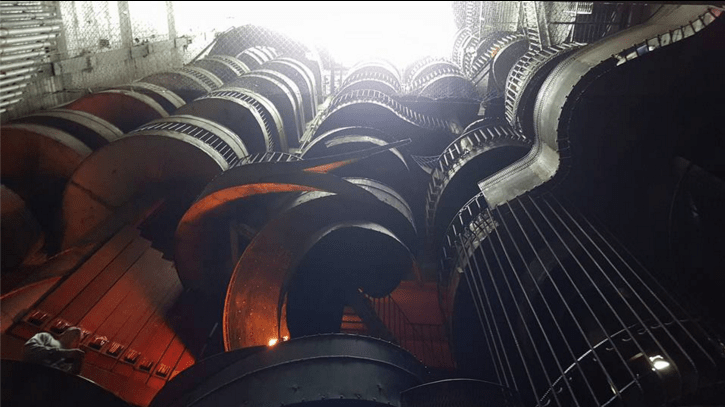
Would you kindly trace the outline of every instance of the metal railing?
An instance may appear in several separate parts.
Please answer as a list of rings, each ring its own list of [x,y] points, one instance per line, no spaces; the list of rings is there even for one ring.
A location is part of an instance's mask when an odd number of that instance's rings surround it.
[[[443,369],[454,369],[455,365],[448,344],[445,326],[441,324],[426,324],[412,323],[398,304],[390,295],[382,298],[368,298],[379,317],[398,341],[399,345],[417,357],[428,366]]]

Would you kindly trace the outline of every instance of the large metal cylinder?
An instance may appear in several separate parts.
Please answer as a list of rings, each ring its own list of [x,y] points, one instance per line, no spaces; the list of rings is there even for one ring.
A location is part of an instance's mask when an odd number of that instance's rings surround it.
[[[288,83],[279,79],[279,77],[274,77],[254,71],[250,73],[242,76],[229,84],[230,87],[246,89],[258,94],[271,101],[281,116],[287,141],[288,147],[296,147],[303,133],[304,125],[301,114],[302,105],[297,101],[299,100],[294,93],[294,89],[290,87]]]
[[[112,89],[86,95],[62,107],[65,109],[79,111],[93,115],[112,124],[124,133],[128,132],[139,126],[148,122],[168,115],[165,109],[153,99],[141,93],[120,89]]]
[[[64,192],[62,209],[64,222],[63,247],[69,247],[126,204],[131,202],[140,194],[195,194],[215,175],[228,168],[247,153],[246,147],[236,134],[217,124],[201,118],[179,115],[151,122],[128,134],[123,138],[102,148],[88,158],[73,174]]]
[[[514,130],[502,119],[482,119],[467,127],[466,132],[446,148],[438,159],[438,164],[432,172],[426,195],[426,222],[428,237],[432,242],[438,242],[458,209],[472,196],[478,192],[478,181],[501,170],[525,155],[533,142]]]
[[[361,289],[374,296],[386,295],[396,286],[402,277],[411,272],[413,265],[409,247],[414,247],[416,239],[412,216],[401,197],[387,187],[371,180],[357,179],[347,181],[335,181],[335,177],[329,176],[330,188],[342,188],[339,193],[312,191],[304,193],[286,203],[281,211],[267,222],[251,240],[238,262],[228,287],[224,315],[224,337],[226,350],[266,343],[270,336],[288,332],[285,314],[285,297],[294,287],[292,283],[296,277],[302,278],[322,260],[333,261],[336,270],[350,278],[343,278],[352,290]],[[347,251],[366,243],[356,238],[357,234],[376,236],[372,241],[386,241],[385,245],[391,249],[390,257],[385,257],[381,251],[370,253],[376,260],[363,270],[343,257],[313,257],[316,245],[327,242],[345,245]],[[321,295],[333,288],[315,287]],[[340,238],[353,236],[342,240],[333,239],[333,233]],[[375,264],[387,264],[391,267],[376,267]],[[272,251],[279,254],[273,257],[268,256]],[[314,266],[305,269],[305,264]]]
[[[252,352],[238,356],[244,350],[222,354],[219,359],[227,358],[233,361],[223,370],[205,369],[204,362],[187,370],[175,380],[193,382],[194,386],[176,386],[173,381],[159,393],[152,403],[151,407],[211,406],[232,404],[303,406],[401,406],[401,392],[423,382],[427,376],[425,369],[412,355],[392,344],[372,338],[352,335],[337,334],[313,336],[289,341],[282,341],[265,349],[252,348]]]
[[[69,374],[57,369],[38,364],[11,360],[2,360],[2,370],[3,391],[2,396],[3,404],[20,406],[37,407],[52,405],[67,407],[87,404],[114,407],[130,407],[127,403],[112,393],[93,382],[80,376]]]

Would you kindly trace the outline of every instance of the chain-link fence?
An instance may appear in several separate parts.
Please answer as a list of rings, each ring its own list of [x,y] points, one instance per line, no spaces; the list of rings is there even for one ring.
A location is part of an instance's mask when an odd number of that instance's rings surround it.
[[[552,39],[552,45],[564,42],[572,42],[591,43],[629,27],[642,23],[654,14],[662,5],[631,4],[623,3],[574,2],[546,2],[548,29]]]
[[[156,72],[177,68],[189,62],[211,43],[216,35],[228,27],[224,9],[220,7],[199,7],[199,3],[163,1],[81,1],[37,2],[3,1],[2,5],[1,62],[16,60],[29,63],[31,56],[22,52],[42,50],[44,59],[36,59],[32,76],[11,76],[4,68],[0,74],[3,96],[16,94],[7,90],[7,85],[15,85],[24,80],[23,92],[18,94],[12,104],[3,105],[2,122],[33,111],[57,106],[90,92],[135,80]],[[48,26],[48,21],[55,23],[56,32],[43,32],[44,39],[34,32],[8,31],[4,30],[19,24],[38,30]]]

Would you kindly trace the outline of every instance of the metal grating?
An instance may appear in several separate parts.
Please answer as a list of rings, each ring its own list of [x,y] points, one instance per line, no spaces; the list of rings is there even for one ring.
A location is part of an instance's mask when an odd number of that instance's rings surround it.
[[[279,137],[276,130],[273,131],[272,120],[267,111],[258,100],[250,96],[240,92],[231,90],[221,89],[212,92],[197,99],[198,100],[209,98],[213,98],[217,96],[229,97],[243,101],[245,103],[250,105],[257,111],[263,122],[265,138],[268,142],[267,148],[271,150],[274,148],[272,135],[275,134],[275,137]]]
[[[579,43],[571,43],[553,46],[542,49],[533,48],[523,56],[519,60],[509,73],[506,81],[505,102],[505,114],[509,124],[520,131],[521,127],[516,117],[524,90],[531,81],[538,70],[548,63],[571,52],[584,45]]]
[[[156,122],[143,125],[129,134],[141,132],[156,131],[162,130],[184,134],[200,140],[211,147],[223,157],[230,167],[234,165],[239,159],[233,149],[221,138],[207,130],[189,123],[171,122]]]
[[[256,163],[269,162],[284,162],[299,161],[302,159],[298,156],[293,154],[281,152],[267,152],[263,153],[254,154],[244,157],[238,161],[237,166],[239,166]]]
[[[201,68],[195,67],[187,66],[171,71],[174,72],[185,73],[192,76],[197,79],[202,83],[209,89],[206,90],[213,90],[217,88],[222,85],[222,81],[212,73],[205,70]]]

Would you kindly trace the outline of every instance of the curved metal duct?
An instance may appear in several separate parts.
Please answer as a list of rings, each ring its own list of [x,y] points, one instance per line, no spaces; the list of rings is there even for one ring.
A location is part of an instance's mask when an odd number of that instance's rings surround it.
[[[277,52],[273,49],[266,47],[255,46],[246,49],[237,55],[236,58],[243,62],[248,67],[252,70],[255,70],[265,63],[273,59],[277,56]]]
[[[337,180],[332,176],[327,176],[326,182],[339,185],[340,193],[320,192],[307,192],[289,202],[284,210],[267,222],[251,241],[240,258],[228,286],[223,320],[225,349],[232,349],[266,343],[269,339],[288,335],[285,313],[285,301],[290,285],[309,251],[332,232],[362,225],[368,230],[390,240],[389,246],[398,252],[395,258],[377,258],[384,264],[397,265],[393,268],[373,267],[364,271],[370,275],[357,275],[353,283],[363,290],[369,290],[372,295],[384,295],[395,287],[402,277],[413,269],[413,260],[408,250],[415,245],[416,237],[412,216],[402,199],[390,189],[372,180]],[[338,259],[338,267],[346,267],[345,259]],[[353,247],[360,243],[353,240],[347,243]],[[267,254],[272,252],[277,253],[273,258]],[[317,287],[324,292],[325,287]]]
[[[490,65],[491,79],[494,86],[503,94],[506,87],[506,80],[512,68],[529,49],[529,43],[526,37],[522,35],[506,35],[501,40],[494,43],[493,47],[497,47],[496,51],[492,51],[493,56]]]
[[[400,92],[400,84],[396,77],[391,72],[381,72],[381,70],[365,69],[360,69],[347,75],[340,88],[336,94],[357,90],[366,89],[376,90],[389,95],[394,96]]]
[[[228,87],[247,89],[262,96],[272,102],[274,106],[280,114],[283,124],[287,147],[297,147],[304,130],[304,124],[302,121],[302,106],[293,90],[286,81],[282,81],[276,76],[269,76],[254,71],[244,75],[229,84]],[[281,145],[281,149],[286,151],[284,145]]]
[[[314,74],[318,100],[322,100],[322,65],[316,51],[295,40],[266,28],[252,25],[246,25],[241,27],[237,27],[223,34],[217,38],[214,45],[209,52],[209,55],[238,55],[247,48],[259,46],[274,49],[281,55],[299,60],[308,67],[310,71]]]
[[[447,147],[440,156],[438,165],[432,172],[432,177],[428,186],[426,198],[426,222],[428,237],[432,242],[438,242],[456,212],[472,196],[478,192],[477,182],[501,170],[517,160],[527,153],[532,143],[531,140],[514,131],[503,119],[483,119]]]
[[[408,81],[406,82],[411,89],[417,89],[416,83],[425,82],[422,78],[428,76],[435,76],[435,72],[449,69],[459,73],[461,73],[460,67],[453,63],[442,58],[425,58],[415,64],[410,68]]]
[[[221,85],[221,80],[217,77],[216,81],[207,75],[214,75],[200,68],[179,68],[177,70],[153,74],[143,78],[137,82],[149,83],[163,88],[168,89],[188,103],[197,98]]]
[[[562,165],[563,160],[568,160],[569,144],[574,135],[570,133],[570,120],[575,107],[587,88],[608,72],[616,72],[617,67],[657,49],[693,35],[714,21],[722,13],[718,10],[705,6],[692,7],[686,6],[665,6],[643,24],[621,31],[594,44],[589,45],[570,55],[556,66],[541,86],[534,109],[535,144],[530,153],[516,164],[496,175],[481,182],[479,186],[492,206],[498,205],[554,179],[562,180],[568,170],[568,165]]]
[[[185,104],[184,100],[172,91],[163,87],[149,83],[138,81],[132,83],[115,87],[114,89],[127,89],[148,96],[158,103],[168,114],[172,114],[177,109]]]
[[[300,135],[304,132],[304,128],[307,121],[305,111],[305,100],[304,100],[301,88],[288,76],[278,71],[260,68],[247,75],[248,76],[254,76],[256,75],[268,77],[283,84],[289,91],[289,92],[293,97],[295,106],[297,107],[298,114],[297,119],[302,127],[300,130]]]
[[[428,377],[424,367],[409,353],[393,344],[372,338],[352,335],[335,334],[313,336],[278,343],[274,346],[257,350],[248,356],[235,361],[220,371],[201,372],[199,381],[192,387],[180,388],[171,381],[151,403],[152,407],[208,406],[230,404],[304,406],[328,405],[353,406],[400,406],[400,394],[406,389],[422,383]],[[218,358],[237,358],[237,353],[225,353]],[[198,366],[193,366],[186,371],[194,373]],[[280,380],[281,370],[287,380]],[[180,374],[176,380],[184,380]]]
[[[258,346],[219,353],[198,361],[188,368],[180,372],[158,392],[149,405],[149,407],[158,407],[182,405],[188,400],[188,394],[193,392],[196,388],[211,379],[217,374],[232,365],[255,353],[269,349],[268,346]]]
[[[456,33],[452,50],[452,59],[459,67],[464,68],[464,61],[465,55],[468,51],[467,49],[472,41],[474,41],[474,38],[469,27],[463,27]]]
[[[305,123],[311,121],[317,113],[317,107],[318,103],[317,96],[317,92],[314,82],[314,77],[309,69],[301,63],[290,58],[279,58],[267,62],[261,66],[262,70],[270,70],[278,72],[290,79],[295,83],[301,94],[301,104],[303,108]]]
[[[522,34],[514,32],[506,32],[496,31],[481,39],[476,52],[476,55],[471,64],[471,68],[468,74],[469,78],[473,81],[480,95],[488,99],[497,94],[501,91],[493,84],[492,75],[492,63],[495,57],[504,45],[526,38]]]
[[[314,181],[301,181],[284,172],[284,163],[300,161],[298,157],[283,152],[267,152],[244,157],[234,166],[207,185],[197,199],[184,214],[177,227],[175,234],[175,256],[177,273],[184,287],[193,287],[208,293],[217,294],[222,293],[226,288],[236,261],[231,252],[231,242],[228,234],[219,234],[218,230],[228,224],[236,224],[238,229],[243,230],[247,233],[238,237],[235,246],[242,253],[249,242],[275,211],[275,202],[281,199],[281,193],[315,190]]]
[[[215,57],[204,58],[192,62],[187,65],[189,67],[200,68],[213,74],[223,83],[228,82],[245,73],[249,72],[250,69],[240,60],[238,64],[230,63],[228,59],[221,56],[217,56]]]
[[[123,138],[100,149],[83,161],[73,174],[64,192],[62,208],[65,227],[63,238],[63,247],[69,247],[125,204],[133,201],[140,194],[193,194],[216,175],[233,165],[240,158],[248,154],[246,148],[237,135],[224,127],[205,119],[190,116],[178,115],[151,122],[128,134]]]
[[[90,94],[80,98],[64,106],[63,109],[85,112],[111,124],[124,133],[128,132],[141,125],[160,118],[168,116],[167,111],[152,98],[140,93],[122,89],[111,89]]]
[[[312,129],[313,139],[328,131],[341,127],[358,126],[376,128],[399,139],[409,138],[414,141],[408,148],[411,152],[422,153],[428,152],[432,153],[441,151],[461,130],[456,123],[425,115],[413,110],[382,92],[370,90],[357,90],[338,95],[333,99],[318,125]]]
[[[175,256],[177,271],[182,282],[187,287],[193,287],[209,293],[218,293],[225,290],[237,259],[232,257],[230,236],[217,232],[222,228],[226,230],[232,223],[238,231],[236,247],[239,253],[243,253],[248,244],[265,225],[267,221],[281,211],[280,206],[289,195],[305,191],[322,191],[351,194],[358,197],[363,191],[334,176],[319,174],[361,159],[373,154],[385,151],[388,146],[318,159],[301,160],[296,156],[279,152],[270,152],[248,156],[240,160],[235,167],[229,169],[209,183],[199,197],[188,209],[178,224],[175,236]],[[371,200],[368,195],[363,194],[361,199]]]
[[[225,86],[198,98],[193,102],[182,107],[175,113],[179,115],[188,115],[205,119],[223,126],[235,133],[243,142],[249,153],[256,153],[274,150],[275,144],[280,142],[285,133],[282,127],[282,119],[274,106],[269,100],[254,92],[229,86]]]
[[[382,182],[401,192],[411,200],[412,196],[406,192],[410,189],[411,175],[408,163],[411,157],[407,153],[396,148],[392,148],[386,152],[340,168],[333,171],[336,175],[344,177],[365,177],[374,179]],[[301,154],[304,159],[316,158],[357,151],[376,146],[383,146],[395,141],[395,138],[379,130],[368,127],[344,127],[329,131],[319,136],[306,146]]]
[[[447,63],[436,62],[426,69],[422,69],[419,75],[415,76],[410,85],[411,94],[413,95],[436,99],[452,98],[459,99],[479,99],[473,83],[461,73],[459,68]]]
[[[3,177],[12,186],[21,181],[24,185],[19,191],[34,209],[40,210],[42,223],[46,229],[55,228],[54,216],[60,203],[63,185],[77,166],[90,152],[122,138],[127,133],[153,120],[167,117],[169,113],[175,111],[185,103],[180,95],[189,100],[221,85],[222,81],[213,71],[227,78],[235,77],[247,69],[233,57],[217,56],[198,61],[196,66],[189,66],[149,76],[138,82],[86,95],[59,108],[35,113],[15,120],[11,125],[3,126]],[[34,184],[34,193],[27,188]]]
[[[721,349],[686,311],[674,302],[652,277],[611,239],[576,211],[552,195],[534,197],[523,197],[492,209],[482,209],[458,236],[456,261],[447,272],[465,280],[484,334],[479,343],[489,366],[503,386],[518,389],[525,401],[542,405],[573,406],[635,405],[652,406],[672,403],[723,381],[725,357]]]
[[[542,49],[532,49],[522,56],[509,73],[506,84],[505,100],[506,118],[511,126],[524,134],[534,135],[533,111],[538,93],[543,82],[549,74],[560,61],[585,45],[577,43],[571,43],[557,45]]]
[[[195,61],[184,67],[170,71],[162,72],[151,75],[132,83],[116,87],[116,89],[129,89],[152,98],[158,103],[170,114],[186,103],[235,79],[239,76],[250,71],[250,68],[237,58],[226,55],[207,56],[200,60]]]
[[[403,83],[401,77],[400,73],[394,65],[388,61],[383,59],[367,59],[356,64],[348,70],[347,75],[350,76],[360,72],[368,72],[372,73],[375,72],[384,76],[392,76],[392,77],[399,87]]]
[[[430,56],[428,56],[419,59],[411,63],[404,68],[402,75],[402,80],[404,85],[408,86],[410,83],[413,76],[417,74],[418,71],[429,64],[433,62],[440,61],[444,61],[444,59]]]
[[[97,149],[122,137],[124,132],[113,124],[96,115],[79,110],[75,110],[59,108],[35,113],[16,119],[13,123],[25,123],[34,124],[54,128],[70,134],[74,137],[93,150]]]

